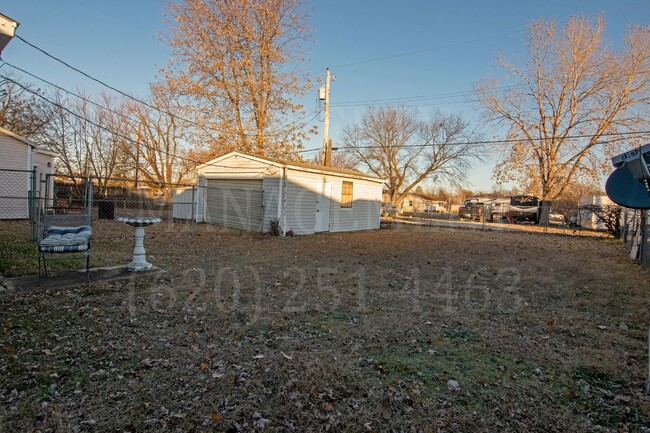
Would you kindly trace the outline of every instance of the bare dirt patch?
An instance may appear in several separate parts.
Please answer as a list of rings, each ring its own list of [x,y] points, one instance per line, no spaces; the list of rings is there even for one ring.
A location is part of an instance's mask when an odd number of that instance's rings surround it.
[[[647,313],[650,307],[648,273],[627,259],[620,243],[606,239],[536,234],[407,227],[379,231],[283,238],[220,230],[214,227],[161,224],[148,229],[145,243],[150,261],[172,272],[172,281],[93,283],[78,289],[0,299],[0,430],[5,431],[461,431],[641,431],[649,424],[650,402],[641,392],[646,372]],[[114,222],[96,222],[92,265],[127,264],[133,240],[130,227]],[[28,251],[23,261],[2,245],[3,267],[11,255],[17,273],[35,270]],[[19,234],[19,223],[11,231]]]

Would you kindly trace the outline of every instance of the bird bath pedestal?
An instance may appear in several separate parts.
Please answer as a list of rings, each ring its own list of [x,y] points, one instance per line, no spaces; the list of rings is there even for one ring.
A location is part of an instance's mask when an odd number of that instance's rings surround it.
[[[130,225],[135,228],[135,246],[133,252],[132,262],[127,265],[127,270],[136,272],[141,271],[148,271],[154,266],[146,261],[146,253],[143,242],[145,234],[145,227],[159,223],[163,220],[157,217],[146,216],[140,216],[132,217],[126,216],[124,217],[120,217],[116,220]]]

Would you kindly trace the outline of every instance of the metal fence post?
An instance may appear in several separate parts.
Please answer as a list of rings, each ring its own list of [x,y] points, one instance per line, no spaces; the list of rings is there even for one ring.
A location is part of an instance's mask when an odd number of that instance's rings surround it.
[[[94,190],[93,185],[93,178],[94,177],[90,176],[86,178],[87,185],[86,202],[85,204],[87,208],[87,213],[86,217],[87,219],[86,224],[89,225],[91,224],[92,216],[93,190]]]
[[[37,221],[36,210],[37,212],[36,205],[36,168],[34,168],[31,173],[30,178],[30,204],[29,202],[30,208],[30,219],[32,223],[33,241],[37,241]]]
[[[193,227],[193,229],[195,229],[196,223],[196,210],[195,206],[196,188],[194,185],[192,188],[191,209],[191,219]]]
[[[641,244],[638,246],[642,249],[639,253],[639,259],[641,260],[641,264],[646,267],[646,268],[650,266],[650,252],[648,246],[649,235],[648,230],[648,217],[650,213],[645,209],[641,211],[641,224],[639,228],[641,231]]]

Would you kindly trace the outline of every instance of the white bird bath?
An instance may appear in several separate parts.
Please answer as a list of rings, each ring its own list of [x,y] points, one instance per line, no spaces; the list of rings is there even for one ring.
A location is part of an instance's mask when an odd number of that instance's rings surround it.
[[[118,221],[131,225],[135,228],[135,246],[133,252],[132,262],[127,265],[127,270],[136,272],[141,271],[146,271],[151,269],[153,265],[146,261],[146,252],[144,246],[145,227],[159,223],[163,220],[157,217],[147,216],[125,216],[117,218]]]

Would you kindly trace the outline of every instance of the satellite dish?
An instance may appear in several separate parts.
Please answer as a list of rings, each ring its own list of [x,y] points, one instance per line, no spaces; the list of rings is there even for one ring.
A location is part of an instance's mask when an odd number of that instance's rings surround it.
[[[605,185],[605,189],[608,196],[612,201],[624,207],[635,209],[650,209],[650,194],[646,189],[644,184],[638,180],[629,169],[628,164],[624,165],[616,169],[608,178]]]

